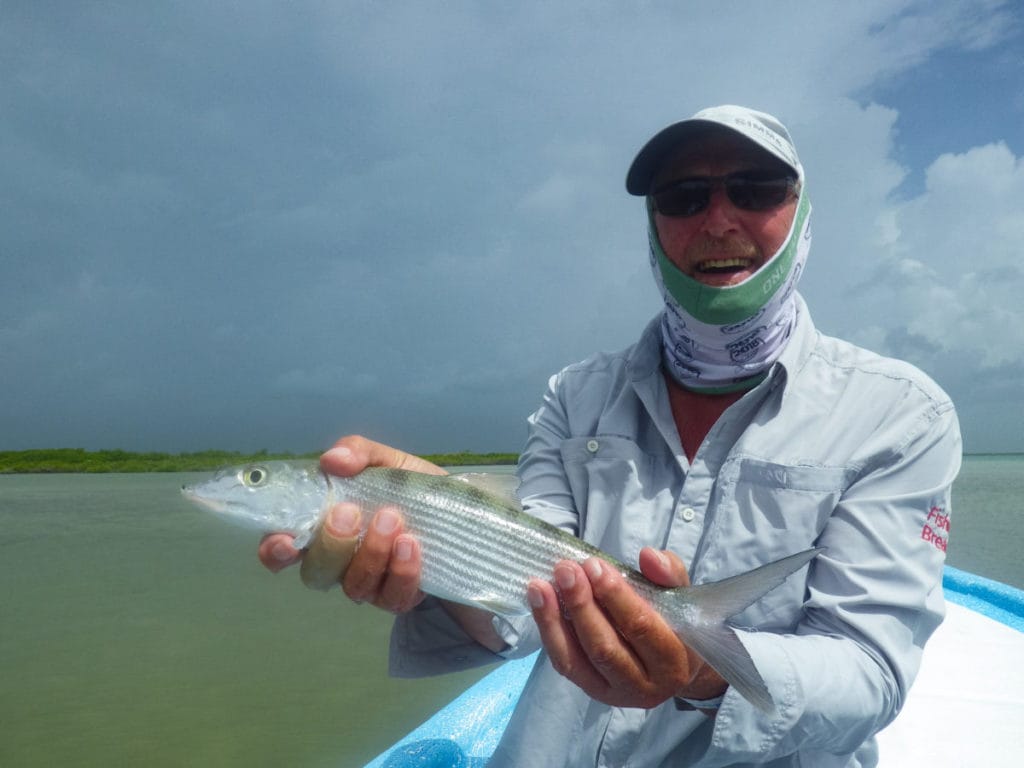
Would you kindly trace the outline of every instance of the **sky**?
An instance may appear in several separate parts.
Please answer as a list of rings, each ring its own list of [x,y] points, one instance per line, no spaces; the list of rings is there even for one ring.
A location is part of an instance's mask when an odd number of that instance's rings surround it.
[[[587,355],[630,345],[660,306],[648,265],[643,201],[624,192],[624,174],[637,149],[657,130],[706,106],[733,102],[772,112],[785,122],[797,143],[814,209],[814,242],[800,287],[818,330],[912,362],[933,377],[956,402],[968,452],[1024,451],[1024,4],[994,0],[864,0],[860,2],[456,2],[55,2],[3,0],[0,20],[0,450],[54,447],[180,452],[206,449],[316,451],[354,431],[418,452],[519,451],[550,374]]]

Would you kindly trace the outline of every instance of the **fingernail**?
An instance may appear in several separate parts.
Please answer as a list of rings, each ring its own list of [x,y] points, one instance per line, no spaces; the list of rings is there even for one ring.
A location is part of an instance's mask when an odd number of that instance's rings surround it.
[[[544,607],[544,596],[540,589],[532,585],[527,588],[527,600],[532,609],[539,609]]]
[[[590,580],[593,581],[600,579],[603,573],[603,569],[600,561],[595,558],[589,558],[584,564],[584,568]]]
[[[395,556],[400,561],[407,561],[411,560],[413,548],[411,540],[404,538],[399,538],[396,543],[395,550]]]
[[[399,521],[398,515],[392,510],[385,508],[378,512],[374,521],[374,527],[377,532],[383,535],[390,535],[397,528]]]
[[[572,589],[575,585],[575,573],[573,569],[569,567],[562,567],[555,570],[555,580],[558,586],[564,590]]]
[[[295,558],[295,549],[282,541],[272,547],[271,554],[276,561],[283,563],[289,562]]]
[[[338,461],[345,462],[352,456],[352,452],[349,448],[342,446],[338,446],[332,448],[325,452],[321,458],[330,461]]]
[[[358,511],[355,507],[348,505],[337,505],[330,511],[328,523],[331,533],[339,537],[350,537],[358,534],[360,521]]]

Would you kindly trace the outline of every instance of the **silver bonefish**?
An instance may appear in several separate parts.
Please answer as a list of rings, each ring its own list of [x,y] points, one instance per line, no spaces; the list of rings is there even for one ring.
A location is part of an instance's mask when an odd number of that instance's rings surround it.
[[[595,555],[621,572],[628,583],[665,618],[679,637],[757,708],[770,713],[774,708],[772,698],[745,648],[726,620],[759,599],[813,559],[820,549],[809,549],[725,580],[690,587],[662,588],[593,546],[522,511],[510,492],[496,493],[483,486],[497,475],[430,475],[388,468],[368,468],[356,476],[344,478],[324,474],[315,463],[267,462],[222,470],[207,481],[181,488],[187,499],[233,520],[266,532],[286,532],[295,536],[296,547],[304,547],[315,534],[326,510],[336,502],[350,501],[365,509],[364,526],[378,506],[393,505],[402,513],[405,529],[419,540],[422,557],[421,590],[440,598],[473,606],[506,616],[529,614],[526,592],[530,579],[552,579],[555,565],[565,559],[581,562]]]

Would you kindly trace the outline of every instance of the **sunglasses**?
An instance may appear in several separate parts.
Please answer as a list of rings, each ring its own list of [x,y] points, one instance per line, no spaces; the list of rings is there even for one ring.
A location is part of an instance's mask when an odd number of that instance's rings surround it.
[[[797,179],[792,174],[781,174],[777,171],[763,171],[750,170],[736,172],[723,176],[690,177],[676,181],[652,194],[655,208],[662,215],[670,217],[689,217],[697,214],[709,207],[712,189],[719,186],[724,187],[729,200],[736,208],[747,211],[764,211],[777,207],[785,202],[796,186]]]

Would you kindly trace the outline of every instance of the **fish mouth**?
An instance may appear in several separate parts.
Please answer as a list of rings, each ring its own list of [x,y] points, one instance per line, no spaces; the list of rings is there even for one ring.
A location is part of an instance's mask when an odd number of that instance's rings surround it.
[[[187,486],[182,486],[181,491],[182,495],[189,501],[218,513],[228,513],[228,503],[208,498],[195,492],[194,488]]]

